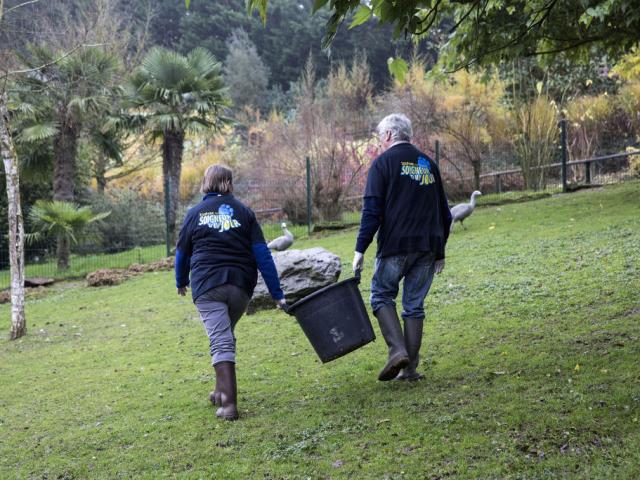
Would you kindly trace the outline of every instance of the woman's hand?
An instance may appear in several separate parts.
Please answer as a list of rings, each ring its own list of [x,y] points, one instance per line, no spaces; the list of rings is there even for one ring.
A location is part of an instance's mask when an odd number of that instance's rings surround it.
[[[180,287],[182,288],[177,288],[177,291],[178,295],[183,296],[185,296],[187,292],[187,287]]]

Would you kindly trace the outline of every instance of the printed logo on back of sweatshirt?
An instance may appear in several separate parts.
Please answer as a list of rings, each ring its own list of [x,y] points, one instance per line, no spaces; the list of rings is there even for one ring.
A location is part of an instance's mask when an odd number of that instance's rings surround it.
[[[210,228],[215,229],[222,233],[241,226],[240,222],[233,218],[234,211],[232,207],[226,204],[222,204],[219,208],[217,212],[200,212],[199,217],[199,226],[205,225]]]
[[[431,166],[429,160],[423,157],[418,157],[417,165],[411,162],[401,162],[401,176],[408,176],[413,180],[419,182],[420,185],[429,185],[435,182],[434,176],[431,172]]]

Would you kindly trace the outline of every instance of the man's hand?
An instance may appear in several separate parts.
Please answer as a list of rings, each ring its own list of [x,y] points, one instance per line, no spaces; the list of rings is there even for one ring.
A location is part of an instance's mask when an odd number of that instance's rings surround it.
[[[440,274],[444,269],[445,265],[445,259],[435,260],[435,272],[436,274]]]
[[[362,269],[364,257],[364,254],[361,253],[356,251],[354,254],[353,263],[352,262],[353,271],[355,272]]]
[[[185,296],[187,292],[187,287],[180,287],[182,288],[177,288],[177,291],[178,295],[183,296]]]
[[[276,303],[276,307],[283,310],[286,308],[287,304],[285,299],[284,298],[282,299],[277,301]]]

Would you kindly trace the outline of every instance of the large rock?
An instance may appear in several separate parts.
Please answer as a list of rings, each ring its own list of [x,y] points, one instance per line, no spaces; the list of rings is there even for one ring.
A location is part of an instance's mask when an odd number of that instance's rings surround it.
[[[336,282],[341,274],[341,264],[340,257],[322,248],[317,247],[303,250],[289,250],[281,252],[274,252],[273,256],[287,303],[291,304],[321,288]],[[258,283],[248,309],[248,313],[253,313],[257,311],[274,307],[274,303],[261,276],[259,275]]]
[[[33,288],[38,287],[43,287],[51,285],[56,281],[52,278],[38,277],[31,277],[29,278],[25,278],[24,282],[24,286]]]

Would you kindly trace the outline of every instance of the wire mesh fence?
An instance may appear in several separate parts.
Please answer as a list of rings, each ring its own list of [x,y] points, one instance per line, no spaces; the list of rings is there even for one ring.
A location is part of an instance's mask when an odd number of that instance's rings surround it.
[[[234,195],[254,211],[267,241],[282,235],[282,223],[299,239],[318,231],[339,229],[358,225],[370,159],[363,155],[362,163],[336,169],[328,167],[318,160],[308,159],[305,168],[292,172],[265,173],[261,176],[238,178],[234,186]],[[439,164],[450,205],[466,200],[475,189],[483,192],[478,204],[493,204],[530,199],[583,187],[626,181],[638,174],[631,166],[634,157],[640,161],[639,148],[613,154],[608,153],[581,159],[571,159],[565,144],[560,143],[556,157],[548,159],[543,165],[533,167],[535,175],[527,175],[520,166],[513,151],[506,149],[491,152],[479,166],[462,162],[445,146],[436,144],[425,152]],[[150,263],[165,257],[167,252],[161,205],[144,208],[144,223],[135,215],[135,204],[131,210],[113,216],[117,223],[103,226],[96,237],[101,241],[84,242],[73,246],[68,269],[58,268],[55,241],[44,245],[27,246],[25,250],[26,277],[77,278],[102,268],[126,268],[135,263]],[[6,248],[0,248],[0,289],[10,286],[9,261]],[[181,220],[189,205],[182,205],[179,216]],[[530,183],[534,176],[538,180],[533,189]],[[198,202],[201,196],[195,196],[191,205]]]

